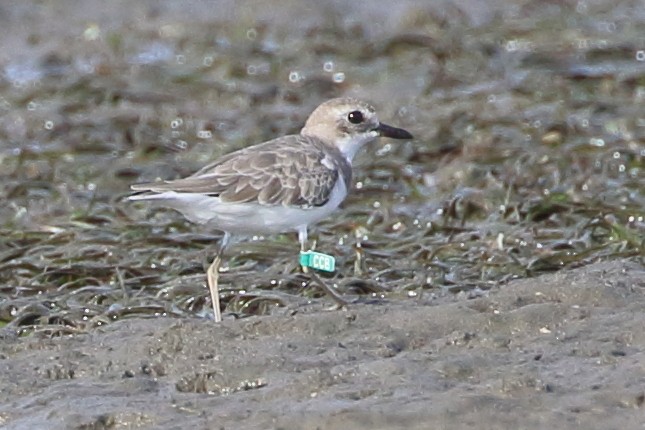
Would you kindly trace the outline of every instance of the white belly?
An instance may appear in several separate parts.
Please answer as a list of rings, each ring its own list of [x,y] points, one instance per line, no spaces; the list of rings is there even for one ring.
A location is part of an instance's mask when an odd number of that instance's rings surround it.
[[[222,203],[219,197],[206,196],[202,194],[192,193],[162,192],[163,193],[130,197],[130,200],[147,200],[159,206],[172,208],[180,212],[190,221],[200,224],[205,224],[230,233],[243,235],[276,233],[290,231],[297,231],[300,227],[312,224],[326,217],[334,211],[346,197],[347,191],[344,182],[341,178],[336,182],[329,201],[325,205],[306,209],[279,205],[273,206],[260,205],[256,203]]]

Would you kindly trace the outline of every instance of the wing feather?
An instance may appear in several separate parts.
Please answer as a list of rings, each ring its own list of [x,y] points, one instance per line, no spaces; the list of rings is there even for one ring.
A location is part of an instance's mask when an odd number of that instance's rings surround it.
[[[194,193],[217,196],[224,202],[254,202],[264,205],[278,205],[308,207],[324,205],[329,199],[336,182],[343,172],[345,181],[351,173],[351,166],[339,153],[313,138],[296,135],[292,135],[233,152],[206,166],[194,174],[186,178],[158,183],[139,184],[131,186],[133,190],[157,193],[172,191],[179,193]]]

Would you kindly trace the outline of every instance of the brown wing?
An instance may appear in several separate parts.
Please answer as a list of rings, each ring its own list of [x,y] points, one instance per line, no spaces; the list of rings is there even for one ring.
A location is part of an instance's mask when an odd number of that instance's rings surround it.
[[[334,157],[329,157],[324,145],[310,138],[297,135],[292,135],[230,153],[186,178],[158,183],[139,184],[131,187],[135,190],[157,192],[173,191],[218,196],[225,202],[255,202],[265,205],[278,205],[308,207],[324,205],[329,199],[331,192],[339,177],[339,166],[333,162]],[[331,161],[323,164],[325,157]]]

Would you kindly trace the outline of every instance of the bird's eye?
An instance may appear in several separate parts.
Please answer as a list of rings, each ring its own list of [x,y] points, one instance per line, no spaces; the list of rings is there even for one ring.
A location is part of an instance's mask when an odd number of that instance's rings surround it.
[[[348,114],[348,121],[353,124],[357,124],[362,123],[364,119],[363,114],[359,111],[353,111]]]

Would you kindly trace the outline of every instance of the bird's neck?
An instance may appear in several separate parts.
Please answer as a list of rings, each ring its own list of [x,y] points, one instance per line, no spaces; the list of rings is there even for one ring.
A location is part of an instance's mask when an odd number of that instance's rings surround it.
[[[348,136],[340,139],[336,139],[334,143],[338,149],[348,161],[351,164],[357,152],[364,146],[368,143],[375,140],[377,136],[365,135],[361,135],[357,136]]]
[[[338,136],[337,134],[327,133],[326,130],[319,130],[303,129],[301,133],[302,135],[314,138],[322,142],[327,146],[337,149],[350,164],[351,164],[357,152],[366,144],[376,139],[379,135],[375,134],[350,135]]]

